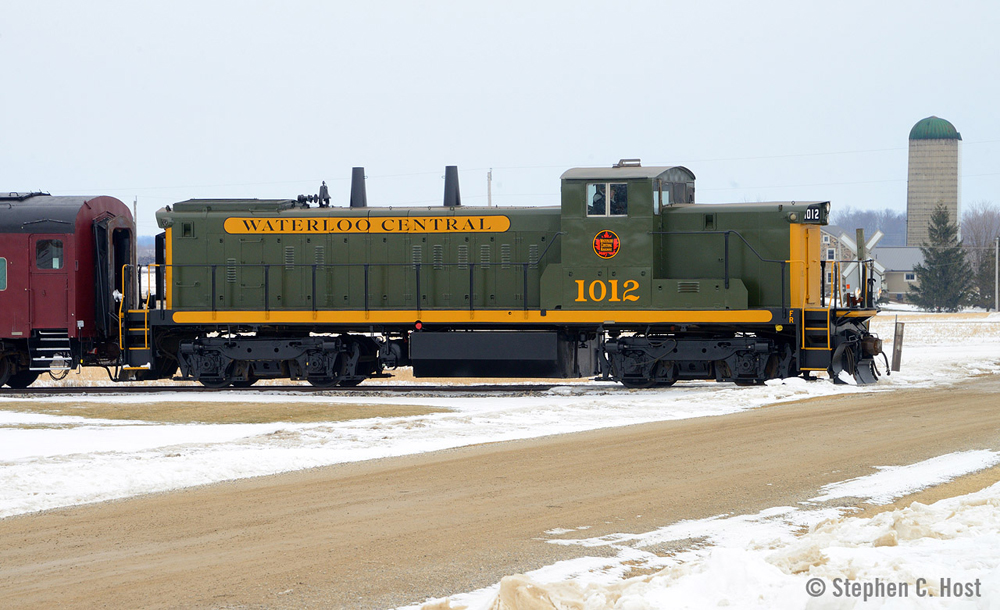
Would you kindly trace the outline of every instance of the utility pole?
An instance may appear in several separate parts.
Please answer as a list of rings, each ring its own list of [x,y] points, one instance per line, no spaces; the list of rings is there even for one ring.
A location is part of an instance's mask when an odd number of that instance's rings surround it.
[[[492,168],[490,168],[487,175],[488,189],[488,207],[492,207]]]
[[[134,196],[133,207],[133,222],[137,224],[137,196]],[[138,229],[136,232],[138,233]]]
[[[863,228],[856,228],[858,271],[859,285],[856,290],[860,306],[867,306],[868,301],[867,290],[868,290],[867,271],[864,261],[867,257],[865,237]]]
[[[996,239],[995,262],[995,311],[1000,312],[1000,235],[998,235]]]

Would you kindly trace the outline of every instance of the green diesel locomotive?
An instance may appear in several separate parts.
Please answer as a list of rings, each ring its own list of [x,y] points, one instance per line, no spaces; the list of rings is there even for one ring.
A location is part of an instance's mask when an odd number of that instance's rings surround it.
[[[121,320],[122,378],[152,378],[179,375],[211,386],[248,385],[261,378],[304,379],[317,386],[353,385],[393,367],[411,365],[415,376],[597,377],[635,387],[672,384],[681,379],[712,379],[747,384],[823,371],[852,374],[860,384],[877,381],[874,359],[882,345],[867,329],[876,310],[868,282],[857,296],[825,287],[826,263],[820,260],[820,226],[828,222],[828,202],[792,202],[695,205],[695,175],[684,167],[646,167],[626,160],[611,167],[570,169],[563,174],[560,206],[533,208],[462,207],[454,171],[448,171],[443,207],[367,207],[362,176],[356,171],[350,207],[311,206],[309,200],[189,200],[158,210],[157,263],[150,272],[151,296],[142,300],[136,287],[126,287]]]

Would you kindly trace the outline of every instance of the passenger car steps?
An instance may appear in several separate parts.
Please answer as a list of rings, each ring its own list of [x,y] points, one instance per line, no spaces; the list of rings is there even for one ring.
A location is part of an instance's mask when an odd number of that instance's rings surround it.
[[[29,354],[31,360],[29,370],[34,371],[67,371],[73,368],[72,348],[67,329],[52,329],[44,330],[38,329],[28,342]]]

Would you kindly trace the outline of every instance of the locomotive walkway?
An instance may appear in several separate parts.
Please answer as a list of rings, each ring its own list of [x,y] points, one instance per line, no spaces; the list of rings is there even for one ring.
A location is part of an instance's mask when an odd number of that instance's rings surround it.
[[[667,422],[521,441],[490,444],[392,459],[343,465],[0,520],[0,598],[6,608],[205,608],[381,608],[474,589],[497,582],[504,575],[530,570],[588,550],[543,543],[546,529],[587,526],[586,538],[617,532],[644,532],[680,520],[793,504],[815,496],[822,485],[872,473],[875,465],[907,464],[960,450],[1000,448],[1000,378],[984,377],[950,388],[839,396],[778,405],[730,415]],[[1000,469],[991,469],[917,495],[925,503],[942,494],[964,493],[1000,480]]]

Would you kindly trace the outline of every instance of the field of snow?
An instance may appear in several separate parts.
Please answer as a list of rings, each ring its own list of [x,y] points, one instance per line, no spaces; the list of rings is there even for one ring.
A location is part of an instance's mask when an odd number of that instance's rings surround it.
[[[693,381],[658,390],[629,390],[616,385],[585,381],[558,386],[546,392],[527,395],[419,394],[350,396],[267,394],[266,387],[243,393],[199,396],[197,401],[296,408],[353,408],[420,407],[428,412],[404,416],[256,423],[166,423],[141,419],[145,407],[190,403],[192,397],[166,391],[158,395],[60,398],[56,409],[51,398],[0,398],[0,518],[54,508],[325,465],[416,453],[479,443],[535,437],[664,420],[721,415],[779,402],[832,394],[887,391],[900,387],[927,387],[955,383],[972,376],[1000,374],[1000,317],[996,314],[941,315],[900,312],[907,326],[902,371],[883,378],[877,386],[834,385],[828,381],[782,380],[754,388]],[[856,566],[857,574],[878,574],[885,549],[863,553],[865,535],[882,540],[896,523],[836,521],[796,538],[796,529],[836,515],[800,507],[780,507],[759,515],[722,517],[700,523],[676,524],[677,532],[650,532],[646,538],[576,541],[571,544],[613,545],[618,558],[584,560],[548,568],[524,577],[555,585],[542,586],[512,577],[503,587],[470,594],[465,602],[475,607],[504,607],[496,591],[522,591],[581,600],[582,605],[567,601],[562,607],[611,608],[617,600],[637,600],[613,607],[661,607],[667,598],[686,603],[684,588],[726,577],[727,586],[705,587],[714,598],[689,598],[692,608],[724,601],[737,606],[772,607],[789,596],[801,599],[805,572],[786,569],[796,552],[804,556],[848,539],[856,541],[815,569],[832,579],[835,566]],[[884,471],[840,488],[825,489],[817,501],[840,494],[853,495],[872,486],[872,498],[881,501],[996,463],[996,454],[944,456],[941,461]],[[938,541],[956,553],[969,531],[996,531],[971,508],[975,502],[1000,503],[1000,490],[990,489],[956,509],[968,506],[968,528]],[[704,538],[704,545],[666,560],[642,549],[644,543],[671,536]],[[890,354],[894,314],[880,315],[873,324]],[[915,508],[900,518],[929,522],[953,509]],[[643,579],[622,581],[628,566],[668,570]],[[88,412],[110,405],[121,411],[113,418],[96,418]],[[762,597],[744,601],[735,594],[756,588]],[[923,538],[898,538],[898,547],[918,545]],[[885,481],[911,483],[886,491]],[[994,570],[996,562],[983,564],[975,570]],[[552,543],[568,543],[554,532]],[[814,551],[800,550],[808,539]]]

